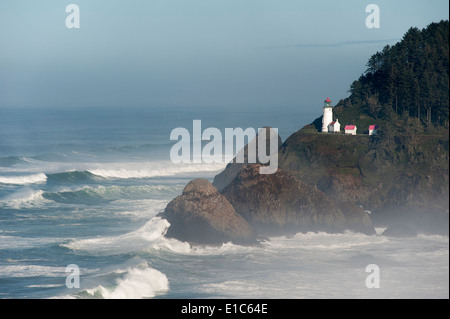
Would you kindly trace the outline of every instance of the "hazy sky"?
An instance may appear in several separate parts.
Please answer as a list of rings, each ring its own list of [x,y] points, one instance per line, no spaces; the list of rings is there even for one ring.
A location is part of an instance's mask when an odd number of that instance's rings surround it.
[[[447,0],[346,0],[340,1],[258,0],[0,0],[0,107],[41,106],[64,107],[91,106],[137,106],[166,107],[175,106],[236,107],[243,108],[266,107],[280,108],[301,107],[319,106],[328,95],[335,101],[348,96],[349,85],[360,76],[369,57],[386,45],[397,43],[411,26],[423,28],[432,22],[448,19],[449,6]],[[365,22],[367,15],[364,8],[372,2],[380,7],[381,24],[379,29],[367,29]],[[66,29],[66,6],[72,3],[79,5],[81,16],[81,27],[77,29]]]

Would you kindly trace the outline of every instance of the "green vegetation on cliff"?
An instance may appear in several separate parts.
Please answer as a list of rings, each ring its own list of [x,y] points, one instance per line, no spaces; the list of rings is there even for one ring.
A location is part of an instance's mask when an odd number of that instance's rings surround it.
[[[365,104],[367,113],[377,118],[381,118],[392,113],[417,118],[421,123],[448,124],[449,110],[449,42],[449,21],[442,21],[438,23],[433,23],[421,31],[416,28],[410,28],[401,41],[392,47],[386,46],[382,52],[378,52],[369,59],[366,72],[359,80],[354,82],[350,89],[352,103]]]
[[[449,179],[449,21],[429,24],[422,32],[413,27],[406,33],[402,41],[375,54],[369,60],[365,74],[352,84],[349,97],[340,101],[332,111],[342,125],[357,124],[359,136],[321,133],[322,117],[316,120],[288,138],[280,149],[279,166],[305,182],[318,187],[333,199],[356,204],[375,212],[373,218],[380,216],[412,221],[416,224],[429,223],[432,214],[439,215],[434,224],[446,224],[448,233]],[[374,124],[379,125],[379,133],[375,136],[367,135],[368,126]]]
[[[341,100],[334,109],[335,117],[339,119],[341,124],[357,124],[359,134],[365,132],[370,124],[378,124],[383,130],[391,133],[410,134],[416,133],[433,134],[441,134],[449,127],[449,21],[442,21],[438,23],[433,23],[421,31],[416,28],[410,28],[401,41],[392,46],[386,46],[382,51],[375,54],[368,60],[366,72],[357,80],[353,82],[349,90],[351,94],[348,98]],[[321,119],[317,119],[313,124],[320,132],[321,124]]]

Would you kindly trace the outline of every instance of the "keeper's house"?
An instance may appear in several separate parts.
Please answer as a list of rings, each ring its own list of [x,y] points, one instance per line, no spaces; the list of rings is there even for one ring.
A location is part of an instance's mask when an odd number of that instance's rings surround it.
[[[345,134],[350,135],[356,135],[357,133],[357,129],[356,125],[346,125],[345,128]]]

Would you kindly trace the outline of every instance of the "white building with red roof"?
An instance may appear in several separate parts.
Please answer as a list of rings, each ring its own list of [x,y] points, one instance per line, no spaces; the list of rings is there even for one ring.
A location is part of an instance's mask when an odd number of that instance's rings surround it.
[[[378,125],[370,125],[369,128],[369,135],[376,135],[377,133],[378,127],[379,129]]]
[[[336,121],[331,122],[328,126],[328,132],[335,133],[340,133],[341,125],[338,119],[336,119]]]
[[[356,125],[346,125],[345,128],[345,134],[350,135],[356,135],[357,133],[357,129]]]

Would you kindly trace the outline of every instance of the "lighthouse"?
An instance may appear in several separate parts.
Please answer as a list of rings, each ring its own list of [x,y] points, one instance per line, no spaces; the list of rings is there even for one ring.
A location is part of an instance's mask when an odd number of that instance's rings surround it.
[[[333,122],[333,107],[331,106],[331,102],[332,102],[328,96],[327,100],[324,101],[323,115],[322,124],[322,132],[329,132],[328,126]]]

